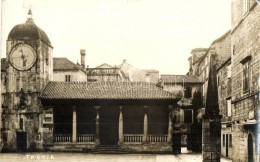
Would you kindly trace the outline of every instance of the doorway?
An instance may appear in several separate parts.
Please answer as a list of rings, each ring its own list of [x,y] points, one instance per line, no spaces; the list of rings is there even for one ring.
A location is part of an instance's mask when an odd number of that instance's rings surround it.
[[[229,156],[228,152],[229,146],[229,140],[230,140],[228,136],[230,135],[228,134],[226,134],[226,148],[225,146],[226,150],[226,156],[227,158]]]
[[[27,147],[27,132],[18,132],[16,133],[17,143],[17,150],[20,151],[26,151]]]
[[[251,133],[249,133],[248,138],[248,162],[254,162],[254,154],[253,143],[253,139]]]
[[[117,145],[118,143],[118,137],[119,119],[119,108],[117,107],[101,107],[100,114],[100,145]]]

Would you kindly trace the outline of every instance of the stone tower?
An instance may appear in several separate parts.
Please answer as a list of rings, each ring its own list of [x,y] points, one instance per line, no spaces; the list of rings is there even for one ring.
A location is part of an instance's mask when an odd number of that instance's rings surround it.
[[[8,36],[6,44],[6,58],[7,64],[6,77],[7,75],[6,92],[4,95],[3,108],[3,112],[2,116],[3,120],[3,138],[5,138],[4,150],[34,150],[39,147],[39,143],[37,141],[41,140],[39,129],[41,124],[39,119],[40,119],[42,110],[40,100],[38,99],[38,95],[44,86],[52,79],[53,65],[53,61],[52,52],[53,48],[49,39],[45,32],[34,23],[31,10],[29,10],[27,20],[24,24],[19,24],[13,27]]]

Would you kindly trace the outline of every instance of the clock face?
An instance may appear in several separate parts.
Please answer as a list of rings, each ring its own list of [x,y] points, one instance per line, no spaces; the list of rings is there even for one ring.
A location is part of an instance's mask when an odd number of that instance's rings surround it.
[[[14,68],[18,69],[19,70],[27,70],[31,68],[34,64],[36,60],[36,55],[32,47],[26,44],[20,44],[16,46],[15,46],[11,52],[9,58],[10,62]]]

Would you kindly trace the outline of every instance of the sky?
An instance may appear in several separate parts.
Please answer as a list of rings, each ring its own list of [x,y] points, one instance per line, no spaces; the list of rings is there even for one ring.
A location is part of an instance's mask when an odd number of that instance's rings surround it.
[[[160,71],[160,74],[179,74],[184,75],[188,72],[189,66],[188,59],[191,55],[190,53],[192,49],[202,47],[207,48],[216,39],[224,34],[230,29],[231,19],[231,0],[2,0],[1,43],[1,57],[6,57],[6,40],[11,29],[18,24],[25,23],[29,7],[31,7],[35,24],[46,32],[54,48],[53,53],[53,57],[66,57],[75,63],[80,61],[80,49],[86,49],[86,64],[90,67],[95,67],[107,63],[113,66],[121,64],[125,58],[127,63],[141,69],[156,69]]]

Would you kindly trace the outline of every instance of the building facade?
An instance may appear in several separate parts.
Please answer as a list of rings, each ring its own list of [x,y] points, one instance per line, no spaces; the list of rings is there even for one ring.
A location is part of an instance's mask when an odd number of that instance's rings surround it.
[[[172,111],[176,105],[178,98],[173,94],[163,90],[153,84],[130,82],[63,82],[49,82],[45,89],[41,92],[40,96],[43,106],[44,115],[42,121],[43,122],[41,136],[42,149],[53,151],[78,151],[93,152],[105,150],[129,153],[133,152],[146,153],[172,153]]]
[[[43,87],[52,79],[53,69],[52,50],[53,48],[49,39],[45,32],[35,25],[31,17],[31,11],[29,11],[29,16],[26,23],[16,25],[9,33],[6,43],[6,62],[5,71],[6,75],[3,73],[2,77],[4,81],[2,86],[6,87],[2,92],[2,107],[1,105],[2,113],[2,130],[3,148],[7,150],[13,150],[25,147],[25,144],[30,149],[37,148],[37,142],[39,126],[39,117],[41,113],[40,101],[38,95]]]
[[[80,50],[81,58],[81,64],[75,64],[65,58],[53,58],[52,51],[53,48],[47,35],[43,30],[36,26],[31,16],[31,11],[29,11],[29,17],[25,23],[16,25],[10,32],[7,41],[7,58],[1,60],[2,97],[1,114],[2,123],[1,128],[3,148],[4,151],[82,151],[86,152],[105,151],[112,151],[159,153],[168,153],[172,152],[173,143],[172,142],[172,111],[177,104],[179,98],[175,95],[162,89],[162,88],[148,82],[118,82],[87,82],[87,73],[84,60],[85,56],[85,50]],[[154,76],[155,71],[149,71],[150,76]]]
[[[53,81],[68,82],[87,82],[88,77],[87,73],[85,69],[79,65],[72,62],[66,58],[53,58]]]
[[[259,90],[259,84],[260,64],[259,60],[260,56],[259,38],[260,26],[259,27],[260,19],[260,8],[256,1],[252,0],[244,0],[240,1],[236,0],[232,0],[232,10],[231,33],[231,40],[232,54],[231,58],[232,96],[231,100],[232,108],[233,138],[233,161],[259,161]]]
[[[129,79],[118,67],[114,66],[114,67],[106,63],[103,64],[97,67],[93,68],[87,68],[88,80],[89,81],[93,82],[97,81],[102,82],[100,81],[104,82],[108,81],[109,82],[117,82],[128,81]]]
[[[201,124],[196,118],[198,114],[198,111],[201,107],[201,92],[202,82],[200,81],[198,76],[194,75],[161,75],[160,81],[161,79],[163,89],[176,95],[182,100],[178,101],[178,106],[173,110],[175,115],[175,119],[173,125],[173,132],[174,136],[180,136],[181,146],[185,147],[189,150],[197,152],[201,152]]]

